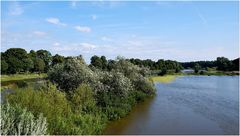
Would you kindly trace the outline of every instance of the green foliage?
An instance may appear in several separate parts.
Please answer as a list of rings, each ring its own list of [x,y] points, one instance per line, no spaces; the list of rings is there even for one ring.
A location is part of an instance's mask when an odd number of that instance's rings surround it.
[[[74,99],[72,101],[68,101],[64,93],[57,90],[55,86],[49,83],[48,83],[42,87],[38,90],[34,90],[33,88],[26,88],[17,90],[16,92],[7,96],[8,101],[12,104],[18,104],[22,107],[25,107],[35,115],[39,113],[43,113],[43,115],[47,118],[48,124],[48,133],[57,135],[58,134],[64,135],[72,134],[76,135],[77,134],[100,134],[106,122],[106,118],[101,112],[89,113],[91,108],[94,108],[94,102],[91,95],[90,89],[84,85],[77,90],[81,90],[75,92],[78,94],[73,95]],[[80,106],[84,112],[79,113],[74,108],[78,107]],[[78,103],[82,105],[72,105],[74,103]],[[79,94],[79,92],[86,92],[83,94]]]
[[[25,71],[29,71],[34,68],[34,61],[33,63],[32,59],[28,58],[24,59],[23,60],[24,67],[23,70]]]
[[[62,56],[57,54],[53,56],[52,59],[52,65],[56,65],[57,64],[65,62],[64,61],[64,56]]]
[[[71,113],[70,107],[63,93],[57,91],[55,87],[51,85],[48,85],[48,86],[37,91],[33,90],[33,88],[26,88],[17,90],[14,94],[9,94],[7,97],[8,101],[12,104],[18,104],[22,107],[25,107],[35,115],[39,113],[43,113],[44,116],[48,118],[47,119],[49,126],[48,132],[52,134],[58,133],[55,131],[58,130],[63,126],[56,125],[58,118],[69,116],[67,115]]]
[[[95,56],[91,57],[91,62],[90,66],[93,67],[100,69],[105,70],[107,69],[108,63],[105,56],[97,57],[99,56],[93,55]]]
[[[4,54],[4,56],[5,60],[8,65],[8,73],[14,74],[15,73],[19,73],[17,72],[23,71],[27,68],[26,67],[31,65],[28,59],[27,53],[24,49],[18,48],[11,48],[7,50],[6,50]]]
[[[216,62],[217,66],[217,69],[223,71],[227,71],[230,69],[229,65],[230,67],[232,63],[226,58],[224,57],[218,57]]]
[[[42,59],[38,58],[37,58],[35,59],[34,60],[34,71],[41,72],[39,73],[44,72],[45,67],[45,63]]]
[[[36,53],[37,58],[39,58],[43,60],[45,64],[45,68],[44,70],[46,73],[49,68],[52,58],[52,56],[50,52],[46,50],[38,50]]]
[[[2,74],[7,73],[8,65],[6,61],[1,59],[1,72]]]
[[[198,73],[201,68],[199,64],[197,62],[194,67],[194,72],[197,73]]]
[[[15,83],[19,88],[23,88],[28,86],[27,82],[22,80],[18,80],[20,81],[16,81]]]
[[[96,107],[96,103],[95,101],[93,92],[89,85],[85,84],[81,84],[77,89],[72,92],[70,100],[73,108],[72,110],[76,112],[76,113],[80,113],[82,112],[86,113],[90,113],[94,112]]]
[[[158,75],[163,76],[167,74],[167,69],[163,68],[158,74]]]
[[[239,66],[240,58],[236,58],[238,59],[234,59],[232,62],[232,66],[233,65],[231,69],[231,70],[235,71],[239,71]]]
[[[47,134],[47,122],[45,117],[41,114],[39,116],[35,116],[30,112],[25,109],[23,109],[19,106],[18,105],[14,106],[10,106],[9,103],[8,103],[1,105],[1,129],[0,134],[3,135],[43,135]]]
[[[49,79],[53,82],[57,84],[60,88],[68,92],[74,90],[82,83],[91,83],[94,78],[94,74],[92,70],[88,67],[82,59],[81,57],[73,57],[75,58],[70,58],[65,61],[64,63],[55,65],[54,67],[49,70],[48,75]]]
[[[132,89],[132,85],[130,80],[121,73],[116,71],[106,72],[108,71],[100,71],[98,70],[94,72],[96,72],[97,82],[96,81],[93,85],[95,92],[109,92],[113,93],[117,96],[120,97],[124,97],[128,95],[128,94]]]
[[[165,69],[172,70],[176,70],[176,72],[178,72],[182,69],[183,69],[182,65],[179,62],[170,60],[166,60],[160,59],[156,62],[149,59],[144,60],[136,59],[132,59],[134,58],[130,59],[130,62],[136,65],[141,66],[147,67],[151,69],[152,70],[160,70]]]

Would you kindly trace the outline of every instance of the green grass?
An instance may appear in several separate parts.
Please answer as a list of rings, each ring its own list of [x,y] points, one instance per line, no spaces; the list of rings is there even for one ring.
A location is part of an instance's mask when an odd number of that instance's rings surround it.
[[[168,83],[169,83],[175,80],[177,76],[178,75],[166,75],[164,76],[157,76],[149,77],[155,82]]]
[[[45,78],[47,76],[44,72],[44,74],[40,74],[40,75],[35,73],[33,74],[21,74],[7,75],[1,75],[1,82],[13,81],[24,80],[28,79],[41,78]]]
[[[47,77],[47,74],[43,73],[43,74],[30,73],[32,74],[28,73],[30,74],[22,74],[6,75],[1,75],[1,84],[0,89],[1,91],[7,89],[13,89],[18,87],[16,83],[16,82],[20,81],[24,81],[29,82],[32,80],[33,81],[35,81],[35,79],[39,79]]]

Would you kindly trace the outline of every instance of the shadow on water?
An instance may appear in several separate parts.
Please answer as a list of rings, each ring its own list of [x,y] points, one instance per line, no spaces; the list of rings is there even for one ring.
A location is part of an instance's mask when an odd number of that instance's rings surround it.
[[[107,126],[107,127],[104,131],[104,135],[123,134],[124,132],[124,131],[128,130],[128,133],[131,134],[137,134],[134,132],[138,132],[142,125],[141,123],[147,121],[149,118],[149,113],[153,100],[154,102],[155,97],[151,97],[153,98],[149,98],[143,102],[137,104],[129,114],[125,117],[121,119],[114,121],[110,122]],[[134,123],[135,128],[131,128],[131,125],[132,127]]]

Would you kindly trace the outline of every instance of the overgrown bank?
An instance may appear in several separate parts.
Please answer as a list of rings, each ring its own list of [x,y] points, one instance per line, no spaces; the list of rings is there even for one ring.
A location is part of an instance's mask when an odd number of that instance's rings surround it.
[[[88,66],[81,57],[72,57],[64,61],[64,63],[54,65],[48,72],[48,77],[49,81],[37,85],[16,90],[15,92],[7,96],[8,101],[12,107],[19,107],[26,110],[32,114],[35,118],[31,119],[26,118],[22,118],[22,120],[33,120],[42,114],[47,121],[46,125],[47,129],[37,134],[101,134],[108,121],[118,119],[127,115],[134,105],[139,102],[144,100],[145,98],[153,96],[156,93],[152,82],[146,77],[149,73],[148,69],[139,67],[119,57],[111,66],[111,69],[107,69],[105,70],[97,68],[93,66],[89,67]],[[16,134],[15,131],[8,130],[8,125],[7,120],[1,119],[5,124],[1,128],[1,134]],[[32,134],[31,131],[26,132],[24,128],[21,134]],[[8,112],[2,109],[2,114],[6,114]]]

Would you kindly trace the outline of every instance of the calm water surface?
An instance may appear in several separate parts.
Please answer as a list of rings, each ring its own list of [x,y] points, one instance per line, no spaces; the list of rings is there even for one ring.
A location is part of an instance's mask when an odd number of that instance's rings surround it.
[[[126,117],[117,121],[111,122],[105,130],[105,134],[238,134],[239,132],[239,86],[239,76],[186,76],[182,77],[178,77],[176,80],[169,84],[155,83],[157,90],[157,96],[137,105],[130,114]]]

